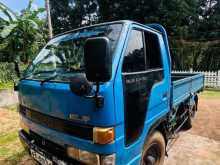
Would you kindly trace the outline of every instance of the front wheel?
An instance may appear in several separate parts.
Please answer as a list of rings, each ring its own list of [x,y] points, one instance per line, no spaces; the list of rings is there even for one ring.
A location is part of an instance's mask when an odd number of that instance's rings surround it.
[[[147,141],[145,143],[144,148],[142,154],[141,165],[162,165],[164,161],[165,155],[165,141],[163,135],[158,131],[156,131],[152,134],[151,134]]]

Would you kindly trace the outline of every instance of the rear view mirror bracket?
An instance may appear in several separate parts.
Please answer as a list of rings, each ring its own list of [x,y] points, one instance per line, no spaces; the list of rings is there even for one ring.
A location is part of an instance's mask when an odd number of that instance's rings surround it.
[[[96,82],[96,87],[95,96],[95,100],[96,106],[97,108],[101,108],[104,104],[104,97],[99,94],[100,85],[99,82]]]
[[[100,84],[99,82],[96,82],[96,87],[95,94],[94,95],[86,96],[83,97],[87,98],[92,99],[90,98],[94,99],[95,103],[97,108],[102,108],[104,104],[104,97],[103,96],[99,94]]]
[[[97,108],[99,108],[103,107],[104,101],[104,97],[99,94],[100,85],[99,81],[95,83],[94,82],[95,88],[92,93],[92,85],[86,78],[84,74],[78,74],[72,77],[71,76],[70,83],[70,90],[75,94],[82,97],[89,99],[94,99],[95,103]]]

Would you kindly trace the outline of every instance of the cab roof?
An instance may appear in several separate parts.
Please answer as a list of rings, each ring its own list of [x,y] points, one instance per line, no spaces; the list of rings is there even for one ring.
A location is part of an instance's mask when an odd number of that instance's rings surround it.
[[[136,25],[151,29],[152,30],[160,33],[160,32],[154,29],[153,28],[143,24],[139,23],[135,21],[127,20],[116,20],[118,21],[105,22],[92,25],[80,27],[75,29],[64,32],[54,36],[53,38],[55,38],[59,36],[73,32],[79,30],[86,28],[97,26],[104,25],[113,24],[120,23],[129,25],[130,24],[136,24]]]

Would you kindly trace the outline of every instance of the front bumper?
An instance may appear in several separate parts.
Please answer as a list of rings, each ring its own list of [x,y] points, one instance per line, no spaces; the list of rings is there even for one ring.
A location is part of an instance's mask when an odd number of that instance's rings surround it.
[[[86,165],[82,163],[73,159],[69,158],[66,153],[66,148],[63,147],[48,140],[43,139],[43,138],[36,134],[32,132],[29,134],[22,130],[20,130],[19,133],[19,137],[21,142],[27,151],[30,153],[30,149],[32,149],[39,152],[44,154],[45,157],[51,160],[54,164],[79,165]]]
[[[37,134],[32,131],[28,131],[29,133],[23,130],[20,130],[19,133],[20,140],[24,146],[26,150],[30,153],[33,158],[37,160],[40,164],[48,164],[44,162],[49,162],[49,164],[67,165],[87,165],[115,165],[115,154],[109,155],[102,155],[89,152],[84,150],[80,150],[73,147],[67,146],[62,146],[44,138]]]

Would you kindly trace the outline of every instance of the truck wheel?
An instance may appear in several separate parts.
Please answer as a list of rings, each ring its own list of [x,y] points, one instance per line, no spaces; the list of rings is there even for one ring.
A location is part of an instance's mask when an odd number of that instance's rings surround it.
[[[182,127],[184,130],[188,130],[192,128],[192,118],[190,114],[191,113],[188,113],[188,117],[186,121],[185,122]]]
[[[157,131],[150,135],[150,136],[146,142],[145,141],[144,148],[142,154],[141,165],[162,165],[164,161],[165,155],[165,141],[163,135],[158,131]]]

